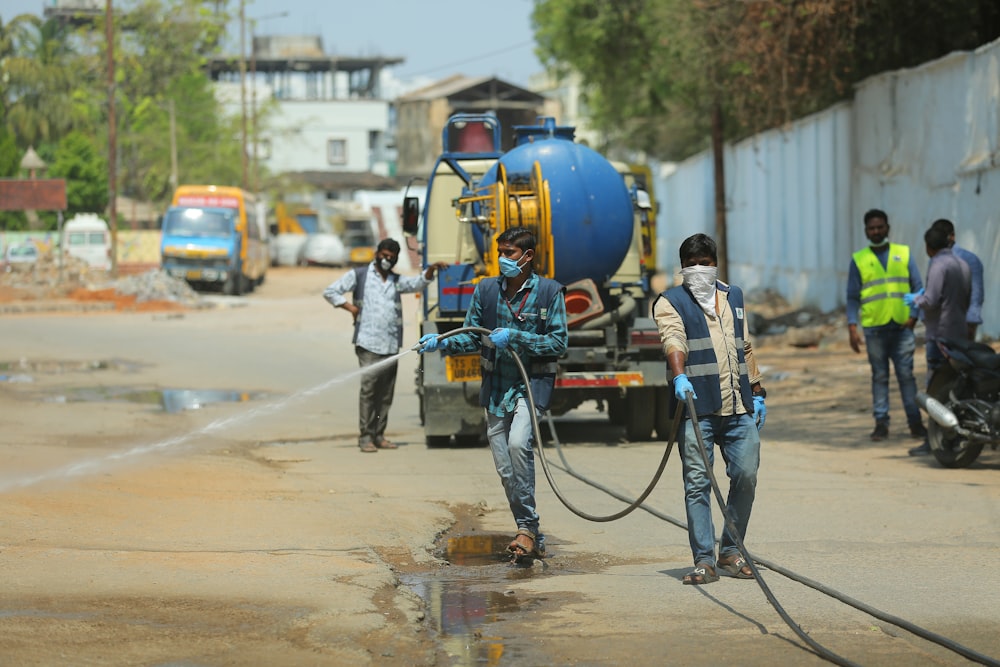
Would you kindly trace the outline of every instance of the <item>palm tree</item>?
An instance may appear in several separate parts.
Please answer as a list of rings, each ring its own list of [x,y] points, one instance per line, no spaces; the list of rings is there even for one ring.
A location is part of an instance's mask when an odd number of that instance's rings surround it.
[[[4,27],[0,26],[0,56],[3,60],[4,79],[0,84],[1,105],[4,111],[4,121],[14,135],[19,147],[55,142],[73,127],[76,114],[73,101],[75,91],[79,89],[79,77],[72,64],[79,64],[70,42],[71,30],[58,20],[43,21],[39,16],[23,14],[16,17]]]

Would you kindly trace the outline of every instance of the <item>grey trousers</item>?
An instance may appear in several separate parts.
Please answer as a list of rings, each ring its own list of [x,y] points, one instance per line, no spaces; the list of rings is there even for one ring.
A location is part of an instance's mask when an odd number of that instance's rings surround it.
[[[360,380],[359,403],[359,446],[369,442],[377,445],[383,441],[390,408],[393,400],[398,364],[393,362],[370,372],[363,373]],[[396,355],[382,355],[371,352],[356,345],[355,350],[361,367],[370,366]]]

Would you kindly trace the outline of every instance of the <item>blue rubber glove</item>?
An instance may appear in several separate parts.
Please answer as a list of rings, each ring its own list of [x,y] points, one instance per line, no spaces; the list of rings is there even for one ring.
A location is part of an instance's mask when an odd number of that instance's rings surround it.
[[[698,398],[694,391],[693,386],[685,374],[679,374],[673,379],[675,397],[682,402],[686,400],[686,393],[689,392],[692,394],[692,398]]]
[[[423,346],[417,351],[421,354],[439,349],[446,349],[445,342],[441,340],[437,334],[430,333],[423,336],[419,339],[419,343]]]
[[[489,335],[490,340],[493,342],[497,349],[504,349],[509,346],[510,340],[510,330],[507,328],[495,328]]]
[[[904,302],[907,306],[911,308],[915,306],[915,299],[920,296],[924,294],[924,288],[922,288],[914,293],[908,293],[903,295]]]
[[[754,419],[758,429],[758,431],[762,430],[766,417],[766,412],[765,398],[762,396],[753,396],[754,414]]]

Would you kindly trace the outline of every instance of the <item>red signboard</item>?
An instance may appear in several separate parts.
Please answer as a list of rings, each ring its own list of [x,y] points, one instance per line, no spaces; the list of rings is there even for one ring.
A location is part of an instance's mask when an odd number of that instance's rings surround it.
[[[237,197],[221,196],[182,195],[177,198],[176,206],[183,206],[207,208],[224,208],[239,209],[239,201]]]
[[[64,179],[0,179],[0,210],[12,211],[29,210],[66,210],[67,206],[66,191],[66,183]]]

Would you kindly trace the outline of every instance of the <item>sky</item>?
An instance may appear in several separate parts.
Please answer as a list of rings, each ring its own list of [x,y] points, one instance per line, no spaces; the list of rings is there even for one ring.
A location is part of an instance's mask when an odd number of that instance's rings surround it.
[[[534,0],[508,0],[502,3],[472,0],[246,0],[245,12],[247,19],[256,19],[256,35],[320,35],[327,55],[367,57],[380,56],[405,58],[404,64],[391,68],[395,78],[403,80],[419,79],[434,80],[457,74],[472,76],[494,76],[526,88],[530,77],[543,69],[534,54],[534,42],[530,19]],[[0,17],[5,23],[20,13],[43,14],[44,8],[57,0],[0,0]],[[238,51],[239,24],[232,27],[229,41],[234,52]],[[81,0],[103,8],[106,0]],[[128,3],[115,0],[115,5]]]

